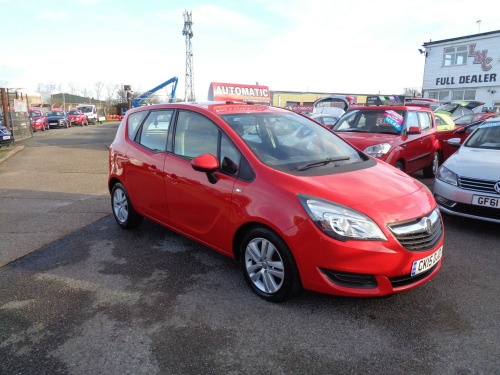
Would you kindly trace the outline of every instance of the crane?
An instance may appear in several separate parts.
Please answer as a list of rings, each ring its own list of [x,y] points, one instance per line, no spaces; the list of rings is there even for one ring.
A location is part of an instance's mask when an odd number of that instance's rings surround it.
[[[146,105],[146,100],[153,94],[157,91],[163,88],[172,83],[174,85],[173,86],[169,102],[172,103],[174,99],[177,85],[178,81],[178,77],[173,77],[152,89],[145,92],[136,98],[132,99],[132,106],[135,107]]]

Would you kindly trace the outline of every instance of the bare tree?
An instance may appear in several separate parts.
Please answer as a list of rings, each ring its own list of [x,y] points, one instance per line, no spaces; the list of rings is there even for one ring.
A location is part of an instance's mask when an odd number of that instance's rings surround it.
[[[50,83],[38,83],[37,87],[37,91],[40,92],[48,93],[52,94],[55,90],[56,88],[56,84],[52,82],[48,82]]]
[[[69,88],[69,93],[73,95],[77,95],[79,93],[80,89],[77,83],[73,82],[68,82],[67,85]]]
[[[96,96],[96,99],[99,100],[101,99],[101,94],[104,87],[104,83],[101,81],[94,83],[94,88]]]
[[[415,87],[411,88],[405,88],[404,91],[404,95],[410,97],[421,97],[422,95],[422,91],[418,88],[414,88]]]
[[[115,103],[116,95],[118,90],[120,86],[117,84],[113,84],[111,83],[106,85],[106,95],[107,93],[106,99],[107,105],[111,105]]]

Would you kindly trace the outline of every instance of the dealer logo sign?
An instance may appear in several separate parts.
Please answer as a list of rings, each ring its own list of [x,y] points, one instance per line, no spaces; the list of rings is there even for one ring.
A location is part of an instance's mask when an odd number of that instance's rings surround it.
[[[494,185],[494,187],[495,191],[500,194],[500,181],[498,182]]]

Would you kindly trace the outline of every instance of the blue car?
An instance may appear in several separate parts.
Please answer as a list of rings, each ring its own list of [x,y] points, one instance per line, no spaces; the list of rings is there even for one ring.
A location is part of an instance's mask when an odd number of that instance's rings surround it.
[[[13,138],[11,134],[4,125],[0,125],[0,147],[8,145],[13,144]]]

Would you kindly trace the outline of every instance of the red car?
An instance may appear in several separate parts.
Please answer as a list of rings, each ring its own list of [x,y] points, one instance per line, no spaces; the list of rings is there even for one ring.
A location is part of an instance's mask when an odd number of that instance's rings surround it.
[[[49,123],[47,118],[45,114],[38,110],[30,110],[29,112],[31,125],[34,132],[38,130],[43,130],[41,131],[49,130]]]
[[[379,159],[407,173],[411,173],[422,169],[425,177],[434,177],[442,158],[434,113],[428,107],[408,106],[367,106],[349,110],[335,125],[332,130],[344,139],[359,149],[370,155]]]
[[[85,114],[79,110],[71,110],[67,112],[67,120],[70,127],[72,124],[76,124],[82,126],[87,126],[88,124],[88,120]]]
[[[239,261],[245,278],[253,292],[265,299],[276,302],[288,299],[303,288],[319,292],[347,296],[380,296],[412,289],[432,279],[440,269],[444,229],[437,205],[429,190],[410,176],[364,154],[318,123],[290,111],[261,104],[211,102],[163,104],[136,108],[127,111],[109,151],[109,186],[113,216],[122,228],[136,228],[145,217]],[[214,100],[228,101],[222,93],[214,96]]]

